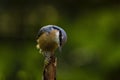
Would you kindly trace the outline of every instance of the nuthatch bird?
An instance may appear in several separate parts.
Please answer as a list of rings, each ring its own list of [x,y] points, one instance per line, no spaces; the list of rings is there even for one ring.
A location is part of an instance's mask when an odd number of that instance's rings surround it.
[[[54,52],[58,47],[61,51],[62,46],[64,45],[67,40],[67,36],[65,31],[61,28],[55,25],[46,25],[48,26],[43,26],[39,31],[37,37],[37,41],[38,45],[37,43],[37,48],[41,50],[42,53],[46,56],[51,56],[49,55],[54,54]]]

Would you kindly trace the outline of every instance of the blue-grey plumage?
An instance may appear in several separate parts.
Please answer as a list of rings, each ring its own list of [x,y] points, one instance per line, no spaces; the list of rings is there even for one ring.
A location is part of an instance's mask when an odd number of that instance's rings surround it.
[[[48,26],[43,26],[39,31],[37,37],[38,47],[43,51],[54,51],[58,46],[60,50],[61,49],[63,45],[64,45],[67,40],[67,36],[65,31],[61,28],[55,25],[46,25]]]

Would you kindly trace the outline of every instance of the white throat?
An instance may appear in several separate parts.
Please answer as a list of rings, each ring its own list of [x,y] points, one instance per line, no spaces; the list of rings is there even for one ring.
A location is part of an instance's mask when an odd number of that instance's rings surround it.
[[[55,35],[56,35],[55,40],[58,44],[60,43],[59,40],[60,42],[59,37],[59,31],[57,31]]]

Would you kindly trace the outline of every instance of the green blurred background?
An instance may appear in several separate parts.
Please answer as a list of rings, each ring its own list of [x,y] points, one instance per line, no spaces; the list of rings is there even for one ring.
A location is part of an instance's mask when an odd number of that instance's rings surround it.
[[[43,68],[43,64],[44,59],[42,55],[37,52],[39,52],[36,48],[36,36],[40,28],[45,25],[50,24],[54,24],[59,26],[63,28],[67,32],[68,38],[67,42],[63,48],[62,53],[56,52],[56,56],[58,57],[57,74],[57,80],[120,80],[120,1],[118,0],[62,0],[9,0],[0,0],[0,80],[43,80],[41,79]]]

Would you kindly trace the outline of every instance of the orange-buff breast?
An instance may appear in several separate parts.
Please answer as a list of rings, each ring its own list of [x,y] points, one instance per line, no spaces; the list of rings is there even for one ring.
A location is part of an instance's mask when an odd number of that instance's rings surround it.
[[[38,38],[38,43],[40,48],[44,53],[44,51],[48,51],[52,52],[58,48],[58,44],[55,39],[56,39],[56,33],[59,31],[57,30],[53,30],[49,33],[46,32],[44,33]]]

